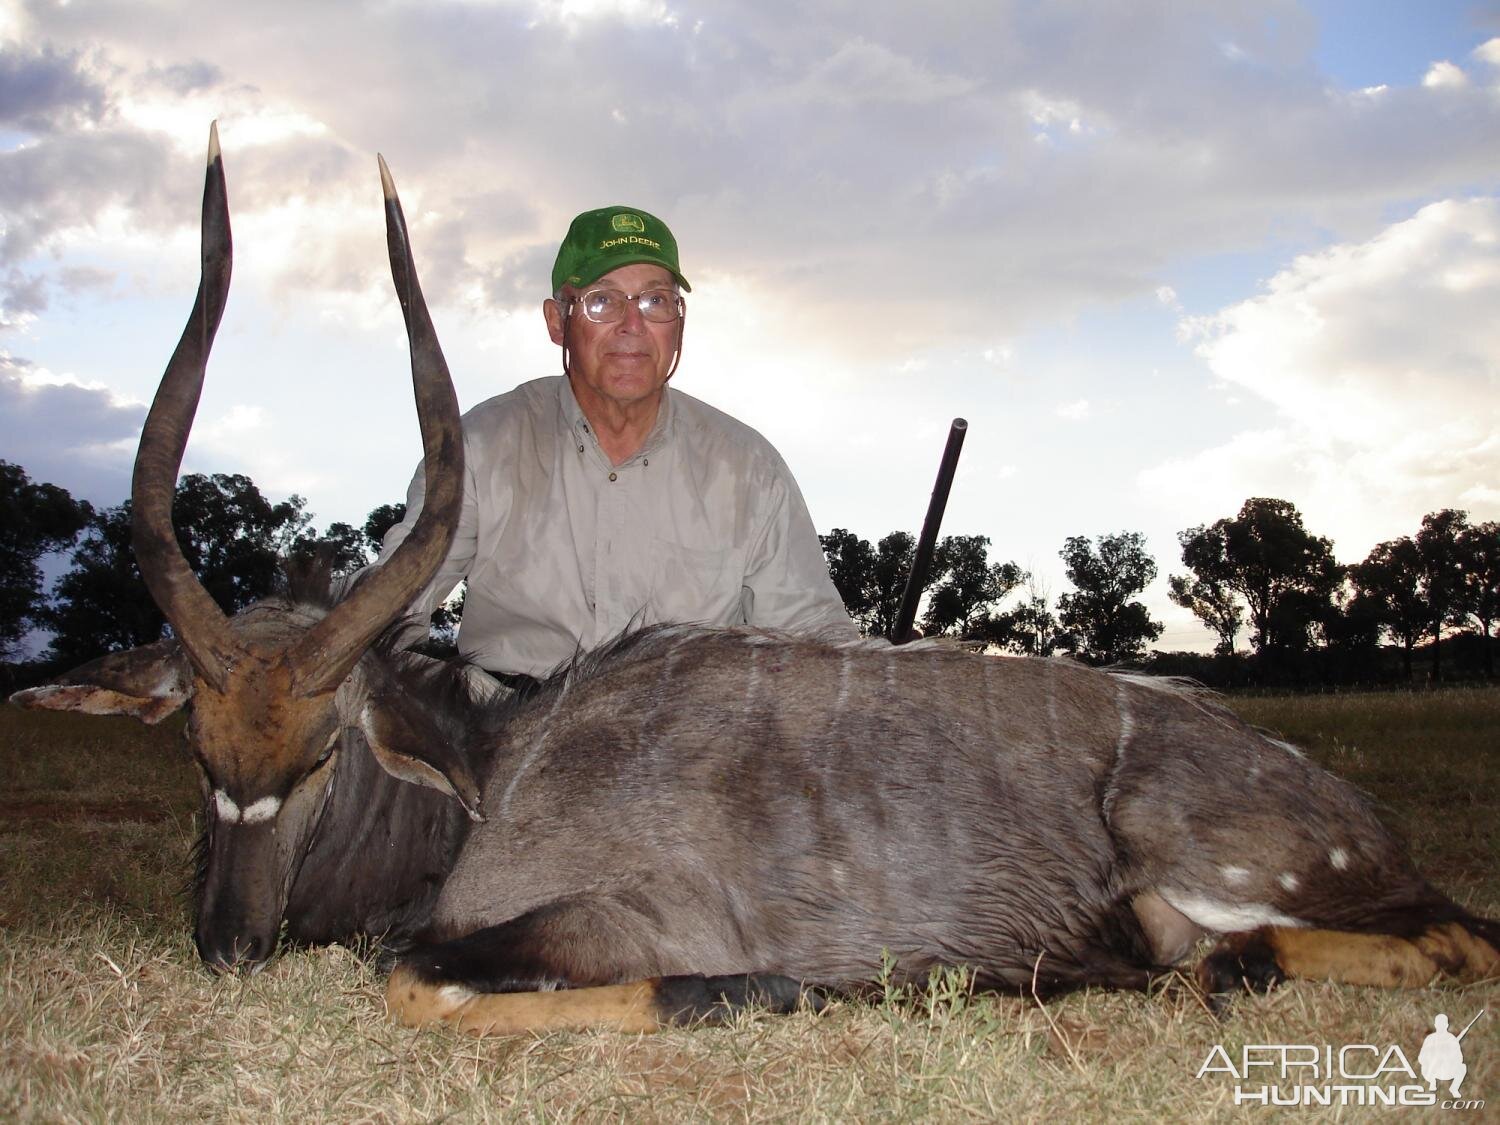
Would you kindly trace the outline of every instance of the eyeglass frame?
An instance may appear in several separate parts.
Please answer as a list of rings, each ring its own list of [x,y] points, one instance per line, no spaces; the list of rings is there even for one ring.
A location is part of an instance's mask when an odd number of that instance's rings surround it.
[[[648,323],[667,324],[685,321],[685,300],[681,293],[667,287],[657,285],[634,294],[630,294],[614,286],[600,286],[592,288],[580,294],[565,298],[565,315],[570,315],[574,306],[586,301],[589,296],[596,293],[607,292],[620,294],[624,300],[619,320],[600,321],[590,316],[585,307],[582,316],[592,324],[613,324],[623,320],[626,314],[623,310],[634,303],[643,320]],[[668,293],[673,297],[677,315],[670,320],[658,321],[651,320],[640,305],[640,298],[653,293]]]

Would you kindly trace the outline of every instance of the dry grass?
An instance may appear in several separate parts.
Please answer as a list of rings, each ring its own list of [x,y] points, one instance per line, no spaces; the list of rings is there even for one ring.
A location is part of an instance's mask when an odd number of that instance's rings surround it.
[[[0,922],[0,1120],[628,1121],[1227,1120],[1278,1113],[1233,1106],[1227,1079],[1194,1077],[1214,1043],[1235,1052],[1242,1043],[1398,1043],[1413,1060],[1434,1013],[1445,1010],[1459,1026],[1483,1006],[1489,1009],[1464,1042],[1471,1069],[1464,1092],[1500,1105],[1500,985],[1397,993],[1301,983],[1237,1003],[1221,1023],[1184,988],[1167,988],[1152,996],[1085,992],[1043,1007],[1016,998],[972,997],[952,975],[930,992],[868,1004],[838,1003],[821,1016],[748,1017],[735,1026],[638,1038],[603,1033],[485,1041],[395,1028],[384,1017],[379,978],[347,949],[292,951],[254,979],[212,979],[198,967],[189,939],[187,910],[175,891],[184,876],[197,790],[176,733],[84,717],[28,714],[0,708]],[[1439,882],[1477,908],[1500,915],[1496,802],[1500,691],[1235,701],[1255,721],[1294,737],[1383,799]]]

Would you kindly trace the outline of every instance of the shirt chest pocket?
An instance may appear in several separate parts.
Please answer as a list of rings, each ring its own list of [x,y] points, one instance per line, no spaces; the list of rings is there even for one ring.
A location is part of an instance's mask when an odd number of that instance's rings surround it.
[[[649,602],[653,621],[725,625],[744,623],[742,593],[744,578],[745,551],[741,549],[709,550],[689,547],[654,536],[650,545],[653,556],[653,579]]]

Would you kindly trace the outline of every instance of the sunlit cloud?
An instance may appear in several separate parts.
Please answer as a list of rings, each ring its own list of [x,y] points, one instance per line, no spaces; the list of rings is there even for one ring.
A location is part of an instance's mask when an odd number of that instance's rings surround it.
[[[1469,84],[1468,78],[1462,69],[1450,61],[1442,60],[1432,64],[1423,78],[1423,85],[1429,88],[1462,88]]]
[[[693,285],[679,386],[766,433],[794,467],[816,515],[876,536],[920,520],[949,418],[967,416],[971,428],[947,527],[995,536],[996,551],[1050,565],[1064,535],[1140,528],[1167,570],[1179,528],[1233,512],[1248,494],[1295,499],[1318,531],[1355,539],[1410,531],[1423,510],[1459,502],[1496,516],[1494,307],[1498,307],[1495,202],[1465,195],[1495,189],[1500,39],[1456,38],[1437,63],[1417,45],[1388,44],[1401,67],[1364,69],[1353,84],[1322,71],[1317,45],[1334,18],[1290,0],[1270,17],[1257,5],[865,5],[855,26],[839,6],[728,2],[699,12],[662,0],[542,0],[190,6],[170,0],[151,5],[0,4],[0,310],[6,347],[34,362],[6,386],[41,441],[7,418],[9,450],[66,474],[63,450],[88,449],[114,480],[198,282],[198,202],[208,121],[219,121],[234,213],[235,280],[187,463],[203,471],[247,471],[268,494],[303,491],[321,519],[352,519],[399,496],[420,453],[405,376],[405,333],[390,287],[373,154],[385,153],[401,190],[422,280],[464,406],[559,368],[539,315],[558,238],[575,212],[616,200],[647,208],[672,222]]]
[[[1269,281],[1267,293],[1182,325],[1214,376],[1275,405],[1286,425],[1274,430],[1240,434],[1223,446],[1167,463],[1142,475],[1147,488],[1210,505],[1253,483],[1266,493],[1302,496],[1328,521],[1349,528],[1390,527],[1397,520],[1414,525],[1421,514],[1468,496],[1482,504],[1500,473],[1500,327],[1492,311],[1500,304],[1500,199],[1483,198],[1432,204],[1362,243],[1344,244],[1301,257]]]

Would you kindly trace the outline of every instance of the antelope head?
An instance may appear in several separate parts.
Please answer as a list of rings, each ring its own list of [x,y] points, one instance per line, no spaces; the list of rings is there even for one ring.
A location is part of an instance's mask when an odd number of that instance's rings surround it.
[[[17,694],[27,706],[132,715],[153,723],[187,704],[187,738],[208,792],[206,872],[197,903],[196,941],[201,956],[212,968],[257,967],[272,955],[289,890],[327,797],[342,732],[351,725],[371,725],[362,679],[350,675],[377,635],[396,619],[437,570],[451,542],[462,499],[463,452],[456,396],[417,279],[402,210],[384,158],[380,159],[391,270],[409,337],[414,388],[424,447],[426,502],[409,537],[383,566],[367,570],[348,597],[323,616],[262,603],[228,619],[193,574],[174,533],[170,515],[175,483],[203,384],[208,354],[225,305],[231,270],[231,239],[223,165],[215,126],[211,131],[202,213],[202,273],[194,307],[146,419],[132,477],[133,544],[145,583],[172,627],[173,639],[126,653],[112,654],[67,675],[61,683]],[[453,794],[477,817],[477,788],[465,768],[441,747],[387,749],[377,730],[363,730],[387,770]]]

